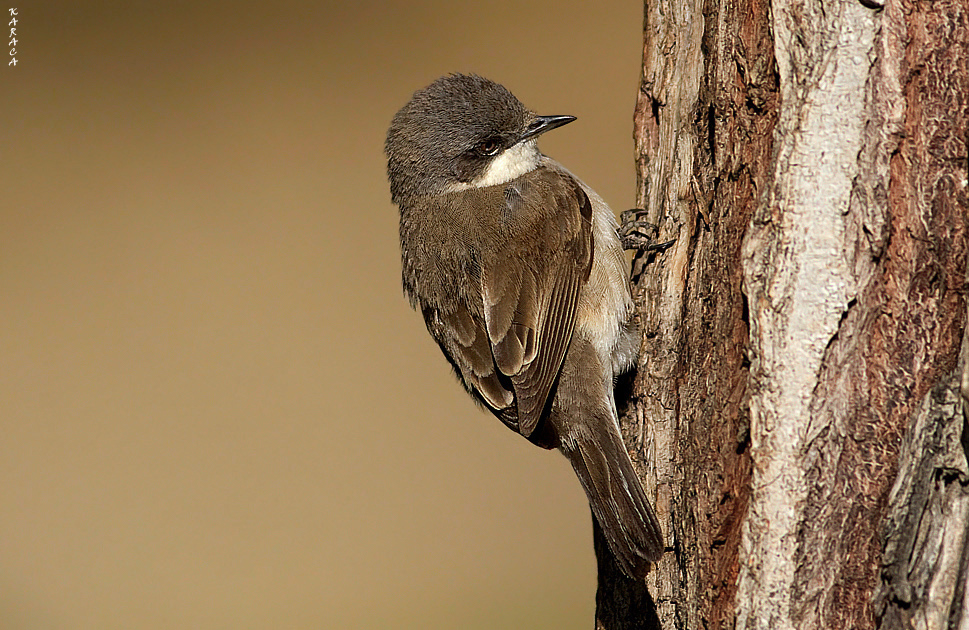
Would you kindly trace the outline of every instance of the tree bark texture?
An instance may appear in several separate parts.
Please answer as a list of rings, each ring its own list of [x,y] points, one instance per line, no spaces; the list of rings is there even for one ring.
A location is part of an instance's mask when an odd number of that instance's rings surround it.
[[[664,521],[669,552],[650,574],[645,594],[619,579],[600,559],[599,628],[969,628],[967,603],[969,478],[966,462],[967,320],[967,119],[969,115],[969,8],[964,0],[851,0],[653,0],[645,6],[643,78],[634,119],[641,203],[663,240],[677,239],[668,253],[636,259],[632,277],[644,336],[641,360],[623,421],[627,440]]]

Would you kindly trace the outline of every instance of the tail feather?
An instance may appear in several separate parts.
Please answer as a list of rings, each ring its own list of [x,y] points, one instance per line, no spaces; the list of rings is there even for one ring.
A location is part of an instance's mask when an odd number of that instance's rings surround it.
[[[604,533],[609,546],[619,566],[628,577],[639,578],[644,576],[650,564],[658,560],[664,550],[663,536],[656,517],[618,433],[610,428],[591,436],[585,431],[578,431],[562,440],[562,451],[570,461],[588,497],[592,511]]]

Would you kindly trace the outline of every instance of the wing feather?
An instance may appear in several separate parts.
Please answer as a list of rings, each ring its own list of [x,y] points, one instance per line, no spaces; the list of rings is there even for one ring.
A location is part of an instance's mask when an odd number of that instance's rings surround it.
[[[422,304],[427,326],[464,382],[498,417],[527,437],[534,432],[545,411],[574,331],[578,298],[591,268],[593,255],[591,205],[580,185],[567,172],[541,167],[505,184],[444,197],[432,220],[424,222],[441,230],[433,236],[442,240],[432,273],[419,278],[426,283],[434,282],[430,290],[413,291]]]
[[[515,393],[518,416],[518,430],[527,437],[532,434],[542,417],[573,333],[579,293],[591,267],[592,241],[590,203],[580,186],[570,177],[558,172],[540,169],[510,183],[504,192],[506,211],[511,219],[522,216],[527,224],[521,227],[523,234],[517,243],[504,248],[505,255],[494,268],[482,273],[483,294],[487,296],[485,314],[496,362],[501,372],[511,378]],[[496,287],[515,285],[519,291],[499,293]],[[507,325],[504,315],[514,311],[514,317]],[[508,274],[517,277],[514,281],[507,280]],[[494,276],[506,276],[498,281]],[[531,349],[528,341],[535,341]]]

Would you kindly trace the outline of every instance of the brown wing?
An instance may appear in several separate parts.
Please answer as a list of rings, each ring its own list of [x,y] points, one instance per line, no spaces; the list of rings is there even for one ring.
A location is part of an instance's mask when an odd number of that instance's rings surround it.
[[[430,249],[419,254],[434,262],[422,265],[409,282],[405,251],[405,286],[421,305],[427,326],[470,391],[488,405],[501,419],[527,437],[531,435],[542,416],[572,336],[578,296],[591,268],[593,252],[591,203],[576,181],[566,173],[539,168],[509,183],[447,197],[418,227]]]
[[[573,333],[578,296],[591,268],[592,254],[591,204],[579,185],[570,177],[555,171],[538,169],[506,185],[503,191],[505,220],[515,226],[517,237],[506,242],[493,264],[482,266],[481,284],[486,326],[496,365],[501,374],[511,378],[516,401],[519,431],[527,437],[534,431],[544,411]]]

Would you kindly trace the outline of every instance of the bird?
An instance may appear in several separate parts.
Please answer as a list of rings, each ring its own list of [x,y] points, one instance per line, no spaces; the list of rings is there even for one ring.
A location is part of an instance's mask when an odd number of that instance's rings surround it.
[[[602,198],[561,164],[540,152],[536,142],[541,135],[576,120],[570,115],[541,116],[528,109],[506,87],[476,74],[446,74],[415,93],[393,117],[384,145],[391,199],[398,209],[403,289],[411,305],[422,314],[426,327],[470,395],[508,427],[539,447],[560,450],[572,465],[619,568],[628,578],[641,579],[664,552],[663,533],[621,437],[614,394],[615,378],[634,367],[640,350],[625,256],[615,215]]]

